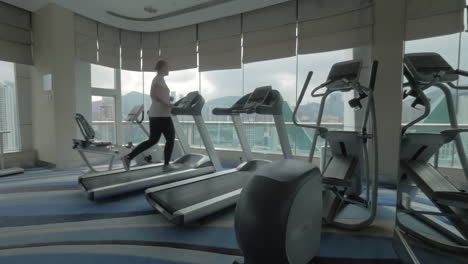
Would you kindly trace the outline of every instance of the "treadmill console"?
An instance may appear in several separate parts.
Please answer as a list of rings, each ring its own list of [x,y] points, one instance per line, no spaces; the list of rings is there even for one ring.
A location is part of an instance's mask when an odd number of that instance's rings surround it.
[[[454,70],[443,57],[436,53],[412,53],[410,54],[406,54],[404,58],[404,64],[406,69],[412,76],[416,82],[423,83],[428,83],[433,82],[435,78],[439,78],[438,83],[443,83],[452,82],[458,80],[458,74],[456,74]]]
[[[272,90],[272,86],[263,86],[265,87],[260,87],[255,89],[250,95],[246,103],[245,103],[243,108],[246,110],[255,110],[256,107],[264,103]]]
[[[172,114],[177,115],[200,115],[204,104],[204,100],[202,96],[200,95],[198,91],[194,91],[189,93],[184,97],[175,103],[175,107],[172,110]]]
[[[126,119],[124,120],[127,122],[138,122],[138,117],[143,113],[144,109],[144,105],[142,104],[140,105],[138,105],[134,106],[128,114]]]
[[[350,61],[346,61],[337,63],[333,65],[328,76],[327,81],[331,83],[325,87],[329,89],[334,90],[349,89],[349,85],[345,82],[339,80],[346,80],[351,82],[354,81],[358,81],[360,73],[361,67],[361,62],[356,60],[352,60]]]
[[[176,107],[179,108],[189,108],[194,104],[195,104],[199,94],[197,91],[195,91],[188,93],[188,94],[177,102],[175,104]]]

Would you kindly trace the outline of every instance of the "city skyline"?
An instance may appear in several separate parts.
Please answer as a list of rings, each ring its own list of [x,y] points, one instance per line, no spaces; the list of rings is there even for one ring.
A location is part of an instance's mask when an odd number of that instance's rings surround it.
[[[4,81],[0,83],[0,131],[6,131],[10,132],[4,135],[0,135],[4,137],[4,148],[6,152],[16,151],[19,149],[20,143],[18,134],[18,125],[16,107],[17,102],[16,97],[16,91],[14,83],[10,81]]]

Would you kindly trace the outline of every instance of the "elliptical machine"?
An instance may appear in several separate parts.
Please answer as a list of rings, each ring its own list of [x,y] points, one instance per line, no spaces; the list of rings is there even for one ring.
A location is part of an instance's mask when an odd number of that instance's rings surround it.
[[[359,61],[348,61],[334,64],[326,82],[314,89],[311,95],[315,97],[322,97],[317,125],[307,125],[298,123],[296,115],[313,73],[309,72],[292,117],[296,125],[316,129],[309,160],[312,161],[318,137],[322,137],[330,146],[332,156],[326,163],[326,167],[322,175],[317,167],[308,162],[293,160],[280,160],[264,166],[260,169],[244,188],[236,207],[235,220],[236,237],[245,261],[237,261],[233,263],[255,264],[260,263],[278,264],[291,263],[308,263],[319,253],[322,213],[326,222],[335,226],[355,230],[364,228],[372,223],[376,215],[378,186],[377,165],[377,145],[374,141],[375,169],[371,179],[367,151],[369,139],[376,141],[376,137],[368,133],[367,124],[371,114],[373,127],[372,132],[376,134],[373,93],[378,63],[373,63],[369,89],[358,82],[361,65]],[[355,91],[357,96],[348,103],[355,109],[362,109],[362,100],[367,98],[362,131],[330,131],[321,125],[326,98],[334,92],[346,92]],[[369,216],[358,222],[339,222],[334,216],[347,205],[357,205],[369,209]],[[362,181],[366,183],[366,199],[360,198]],[[322,188],[324,205],[322,210]],[[325,92],[319,93],[323,88]]]
[[[324,223],[336,227],[349,230],[359,230],[367,227],[374,221],[377,209],[378,189],[378,156],[377,133],[374,96],[373,95],[378,66],[378,62],[374,61],[372,65],[369,87],[365,87],[359,83],[359,79],[362,66],[360,61],[355,60],[337,63],[332,66],[327,81],[312,90],[311,96],[315,98],[321,98],[319,111],[316,124],[312,125],[300,123],[297,118],[297,113],[313,73],[309,72],[295,108],[293,115],[293,121],[298,126],[315,129],[310,155],[308,162],[312,162],[319,136],[325,141],[325,152],[323,157],[327,157],[327,151],[330,150],[331,154],[330,158],[324,162],[325,166],[322,172],[324,189],[323,198],[323,209],[322,214]],[[324,110],[327,98],[332,94],[338,92],[342,93],[354,91],[355,97],[348,102],[349,106],[356,111],[364,110],[361,131],[331,131],[322,125]],[[357,207],[368,209],[368,216],[354,221],[344,220],[338,220],[338,215],[347,208]],[[369,159],[369,150],[371,146],[368,141],[372,141],[373,157],[373,169],[371,172],[371,163]],[[372,126],[370,134],[368,130],[369,118]],[[363,110],[363,99],[367,100]]]
[[[419,106],[425,110],[421,115],[402,127],[402,135],[400,153],[400,174],[398,180],[396,225],[394,235],[394,250],[405,263],[426,263],[426,256],[419,254],[419,250],[413,250],[412,246],[428,246],[433,251],[441,250],[457,254],[466,254],[468,250],[468,161],[461,135],[468,131],[459,127],[455,103],[452,97],[452,90],[468,90],[468,86],[460,86],[455,84],[461,76],[468,77],[468,72],[458,69],[453,69],[447,61],[440,55],[436,53],[411,53],[404,56],[404,75],[409,82],[403,85],[408,88],[404,93],[404,98],[414,99],[411,106],[415,108]],[[432,113],[431,101],[428,97],[428,89],[432,87],[439,89],[443,94],[443,99],[446,103],[450,129],[434,133],[408,132],[410,128],[427,118]],[[429,163],[431,157],[438,154],[441,148],[448,143],[454,143],[458,155],[464,176],[458,183],[447,177],[437,170],[437,157],[434,166]],[[429,201],[420,202],[424,195]]]

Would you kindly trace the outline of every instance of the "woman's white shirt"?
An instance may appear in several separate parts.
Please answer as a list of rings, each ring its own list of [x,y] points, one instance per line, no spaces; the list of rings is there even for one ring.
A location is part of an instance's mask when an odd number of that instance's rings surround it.
[[[161,100],[162,100],[168,104],[162,103],[156,100],[156,98],[151,97],[152,101],[151,107],[148,112],[149,117],[171,117],[171,107],[167,105],[170,104],[170,91],[165,81],[163,76],[157,75],[153,80],[151,86],[151,93],[149,94],[155,95]]]

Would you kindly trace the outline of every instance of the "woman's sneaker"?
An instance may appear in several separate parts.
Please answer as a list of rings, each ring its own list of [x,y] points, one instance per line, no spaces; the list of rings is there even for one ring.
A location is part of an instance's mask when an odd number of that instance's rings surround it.
[[[124,156],[121,158],[123,166],[126,171],[129,171],[130,169],[130,163],[131,161],[128,156]]]

